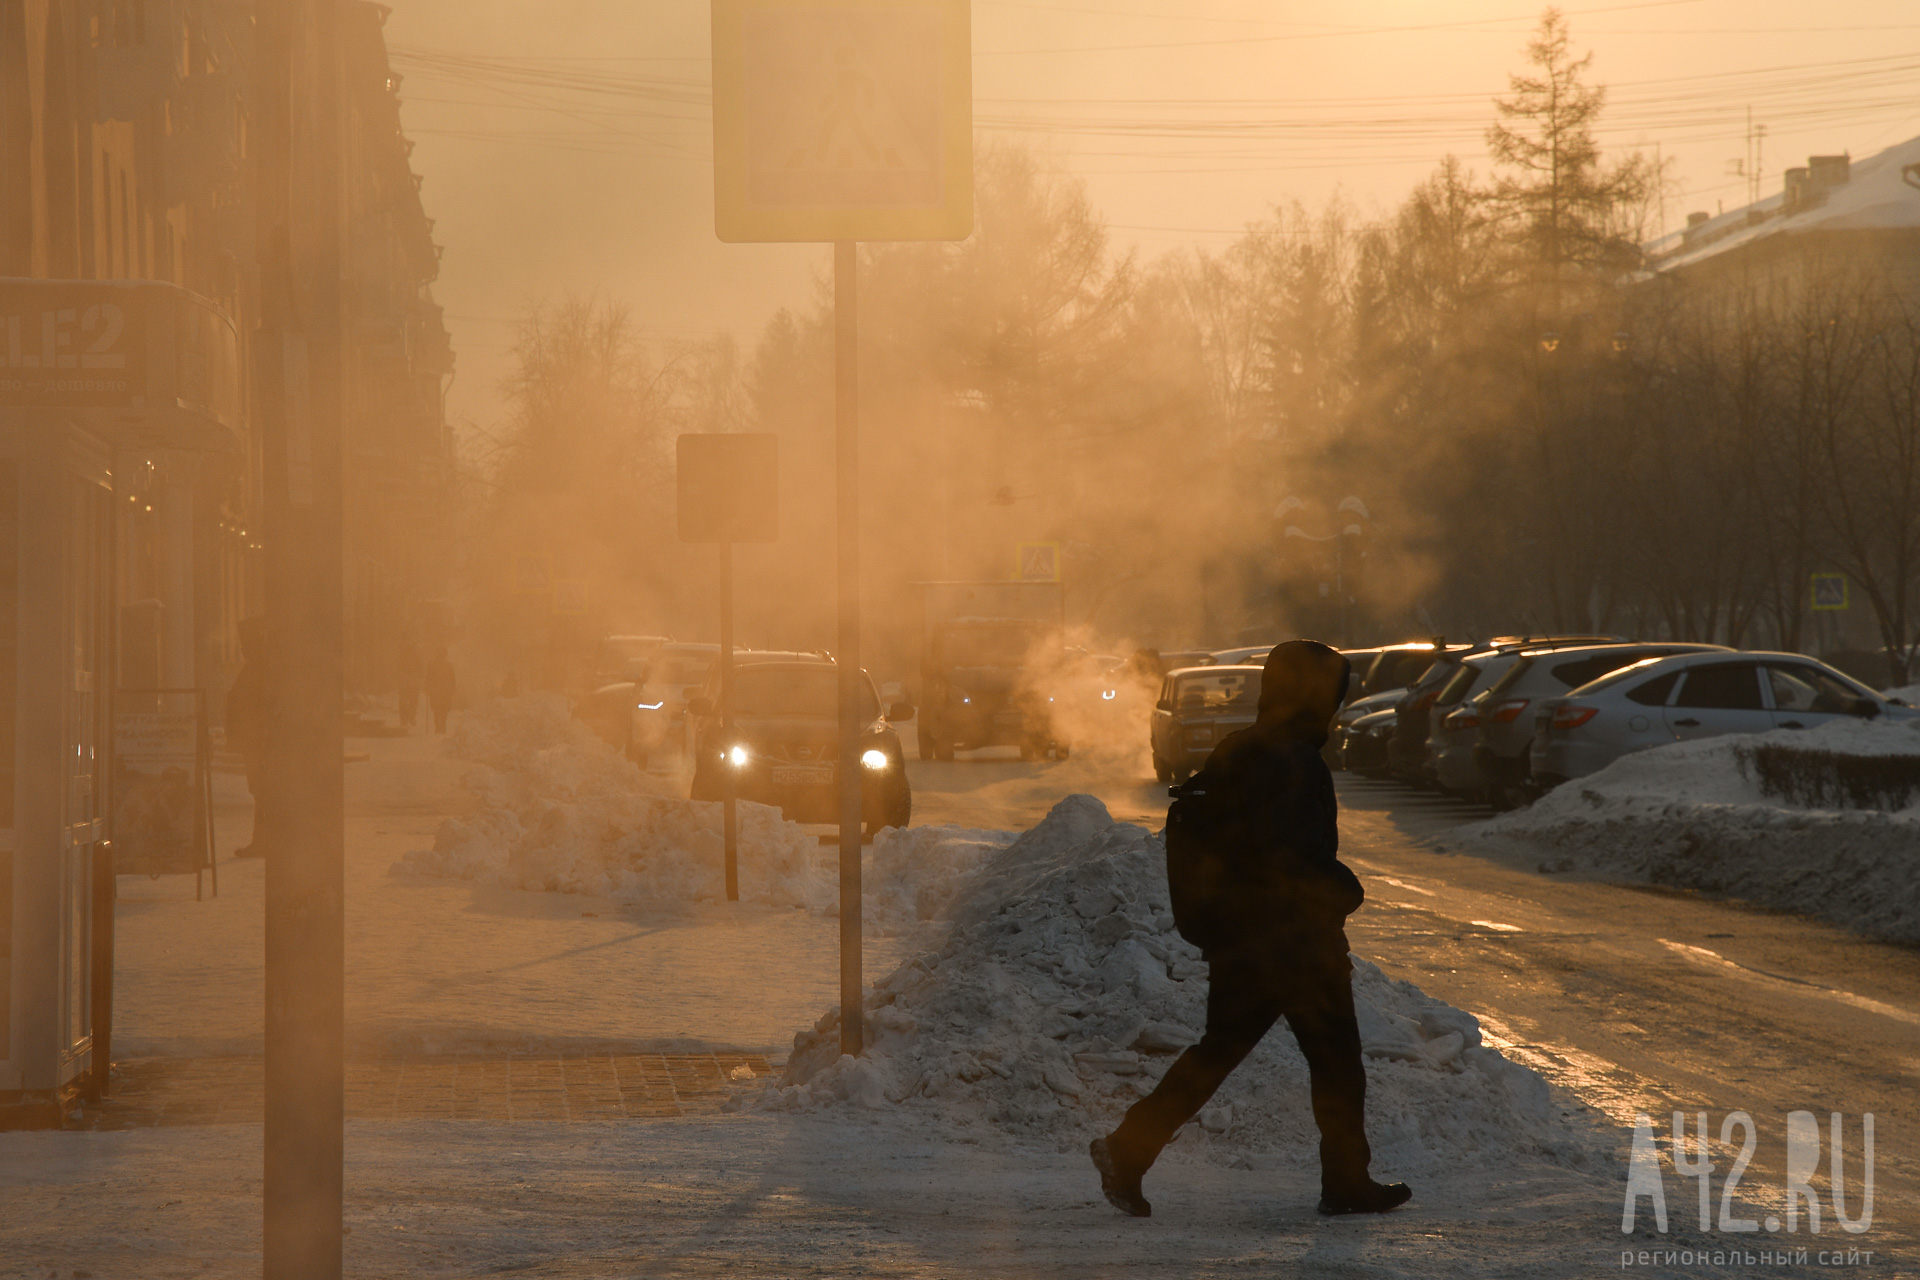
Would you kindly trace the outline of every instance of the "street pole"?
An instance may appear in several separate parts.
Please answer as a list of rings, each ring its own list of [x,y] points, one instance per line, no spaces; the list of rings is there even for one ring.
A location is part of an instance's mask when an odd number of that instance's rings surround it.
[[[720,581],[721,603],[720,641],[720,707],[723,749],[730,753],[734,743],[733,674],[734,624],[733,543],[724,541],[720,546]],[[724,870],[726,899],[731,902],[739,899],[738,878],[737,780],[736,767],[730,756],[722,762]]]
[[[257,202],[262,318],[255,344],[263,466],[268,723],[261,809],[269,818],[265,875],[263,1273],[267,1280],[338,1280],[342,1271],[344,1008],[341,467],[344,394],[342,107],[338,0],[271,0],[256,7]],[[293,150],[294,85],[315,86],[304,112],[306,147],[296,166]],[[296,74],[296,49],[316,75]],[[302,30],[311,32],[311,46],[295,44]]]
[[[857,244],[839,240],[835,244],[836,459],[837,508],[839,780],[840,983],[841,1053],[858,1056],[863,1050],[862,918],[862,784],[859,750],[861,699],[857,337]]]

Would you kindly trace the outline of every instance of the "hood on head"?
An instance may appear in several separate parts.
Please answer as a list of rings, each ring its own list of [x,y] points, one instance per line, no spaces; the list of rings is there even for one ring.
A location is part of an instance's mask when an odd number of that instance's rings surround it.
[[[1351,677],[1350,660],[1328,646],[1307,639],[1281,643],[1271,651],[1264,666],[1257,722],[1261,727],[1318,744],[1325,742],[1331,720],[1343,703]]]

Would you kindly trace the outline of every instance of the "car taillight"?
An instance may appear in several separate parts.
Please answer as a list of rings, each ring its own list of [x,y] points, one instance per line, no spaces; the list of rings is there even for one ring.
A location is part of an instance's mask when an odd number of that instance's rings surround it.
[[[1530,703],[1530,699],[1509,699],[1496,704],[1490,711],[1489,719],[1494,723],[1510,723],[1516,720]]]
[[[1451,730],[1463,730],[1477,727],[1480,723],[1480,718],[1477,712],[1472,709],[1463,708],[1454,712],[1447,716],[1444,722],[1445,728]]]
[[[1552,730],[1570,730],[1585,724],[1597,715],[1599,708],[1574,704],[1566,704],[1554,709],[1551,725]]]

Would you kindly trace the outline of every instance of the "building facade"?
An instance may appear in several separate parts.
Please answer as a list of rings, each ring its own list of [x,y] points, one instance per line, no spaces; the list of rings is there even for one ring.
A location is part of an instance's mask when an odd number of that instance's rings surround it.
[[[89,1084],[96,955],[112,917],[98,848],[112,836],[111,749],[118,690],[192,690],[214,726],[239,662],[239,621],[259,611],[261,444],[252,416],[253,337],[260,317],[249,150],[251,0],[0,0],[0,770],[0,1113],[39,1115]],[[453,354],[431,290],[439,262],[399,118],[399,81],[386,62],[382,6],[345,0],[347,334],[347,666],[349,691],[391,688],[395,654],[443,590],[451,520],[452,444],[443,405]]]

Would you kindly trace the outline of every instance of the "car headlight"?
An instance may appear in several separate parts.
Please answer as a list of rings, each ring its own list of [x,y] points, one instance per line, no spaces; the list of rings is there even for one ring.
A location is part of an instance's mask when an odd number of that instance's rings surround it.
[[[751,758],[749,751],[745,746],[736,745],[724,754],[724,758],[735,768],[745,767],[749,762]]]
[[[1103,690],[1101,693],[1102,700],[1110,701],[1115,699],[1117,695],[1117,690]]]
[[[636,703],[636,709],[643,710],[657,710],[662,709],[665,705],[664,701],[660,702],[648,703]]]
[[[867,769],[877,771],[887,769],[890,765],[890,759],[884,751],[877,749],[868,749],[861,755],[861,763]]]

